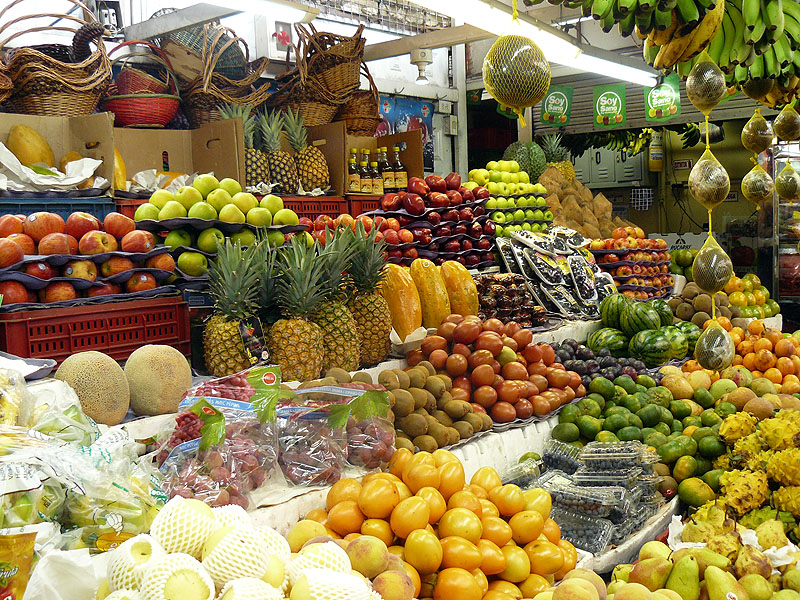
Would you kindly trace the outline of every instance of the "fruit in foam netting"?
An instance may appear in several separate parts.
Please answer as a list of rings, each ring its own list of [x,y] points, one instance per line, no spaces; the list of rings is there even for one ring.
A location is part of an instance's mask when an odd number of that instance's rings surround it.
[[[265,540],[259,533],[250,526],[240,526],[236,527],[222,527],[210,535],[204,545],[202,555],[202,562],[218,589],[222,587],[231,580],[243,577],[251,577],[262,578],[266,573],[268,564],[269,550]]]
[[[218,600],[282,600],[283,596],[281,591],[266,583],[258,579],[246,577],[233,580],[227,583],[222,590]]]
[[[104,600],[140,600],[140,594],[135,590],[122,589],[124,590],[118,590],[113,592],[104,598]]]
[[[308,569],[324,569],[342,573],[348,573],[352,570],[350,560],[345,550],[335,542],[327,542],[305,546],[289,563],[288,573],[290,586],[294,586]]]
[[[199,558],[206,540],[218,526],[214,518],[214,514],[211,508],[201,501],[194,499],[186,499],[176,496],[169,501],[159,512],[152,523],[150,533],[168,553],[181,552]]]
[[[373,536],[367,535],[363,535],[352,541],[347,546],[346,551],[353,569],[368,578],[371,579],[385,571],[388,565],[389,555],[386,546],[383,541]]]
[[[245,509],[237,504],[232,504],[216,507],[211,507],[216,521],[220,527],[239,526],[251,526],[251,521]]]
[[[175,553],[167,556],[151,566],[146,572],[142,583],[141,592],[142,600],[213,600],[216,592],[213,581],[202,564],[190,555],[183,553]]]
[[[310,568],[305,571],[300,579],[296,582],[291,591],[290,600],[370,600],[370,590],[362,580],[348,572],[344,573],[322,568]]]
[[[306,542],[315,537],[326,536],[327,532],[324,526],[319,522],[307,519],[304,519],[293,525],[286,537],[291,550],[291,552],[298,552]]]
[[[262,580],[274,587],[280,589],[283,593],[288,589],[289,581],[286,572],[286,565],[283,559],[275,554],[270,554],[267,565],[267,570]]]
[[[110,554],[107,569],[107,577],[110,591],[126,589],[139,590],[141,585],[144,574],[151,564],[159,562],[158,561],[167,554],[154,538],[146,534],[140,534],[125,541]]]
[[[271,527],[261,527],[257,529],[263,536],[266,540],[270,553],[276,555],[285,562],[289,560],[292,552],[288,541],[279,533]]]

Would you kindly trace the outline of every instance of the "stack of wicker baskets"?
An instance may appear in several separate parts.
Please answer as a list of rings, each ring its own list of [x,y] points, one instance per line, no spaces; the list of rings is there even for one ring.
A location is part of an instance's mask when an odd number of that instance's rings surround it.
[[[0,12],[0,35],[9,28],[25,20],[45,18],[54,19],[53,25],[32,27],[16,31],[0,41],[0,49],[6,49],[0,76],[0,101],[5,100],[3,107],[7,112],[56,116],[78,116],[91,114],[106,91],[111,81],[111,65],[101,39],[103,28],[86,6],[78,0],[66,0],[83,12],[83,19],[71,14],[49,13],[34,13],[15,18],[7,18],[7,12],[26,0],[11,0]],[[48,30],[70,31],[75,34],[72,47],[56,44],[49,44],[31,47],[8,48],[8,43],[24,34]],[[96,49],[92,52],[89,41],[95,43]],[[70,26],[54,24],[66,21]]]
[[[363,26],[351,37],[317,31],[311,24],[308,29],[296,23],[295,27],[299,42],[294,48],[297,66],[280,77],[281,87],[270,99],[269,104],[280,109],[299,112],[308,126],[327,124],[337,117],[348,122],[348,131],[369,135],[373,135],[378,122],[377,93],[363,61],[365,41],[362,36]],[[360,84],[360,71],[363,67],[373,90],[365,93],[357,91]],[[374,119],[374,126],[369,134],[370,119]]]

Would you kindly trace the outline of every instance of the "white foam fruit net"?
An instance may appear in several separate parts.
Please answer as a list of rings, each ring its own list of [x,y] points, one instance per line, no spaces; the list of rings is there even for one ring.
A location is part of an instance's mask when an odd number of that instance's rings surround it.
[[[245,577],[230,581],[223,587],[218,600],[283,600],[283,593],[276,588],[259,579],[251,577]]]
[[[303,576],[298,582],[297,597],[306,597],[312,600],[371,600],[371,592],[362,579],[350,574],[338,572],[323,568],[310,568],[303,571]],[[291,595],[295,597],[295,588]]]
[[[244,577],[262,578],[266,572],[269,560],[269,549],[262,535],[250,527],[240,526],[231,529],[213,548],[205,557],[202,563],[214,581],[217,588],[221,588],[227,583],[232,580]]]
[[[251,521],[245,509],[239,505],[233,504],[217,507],[212,507],[212,511],[216,520],[218,525],[222,527],[235,526],[251,526]]]
[[[287,540],[279,533],[274,529],[270,527],[262,527],[257,530],[264,536],[271,553],[279,557],[286,564],[289,560],[291,556],[291,549]]]
[[[166,553],[157,541],[148,534],[141,534],[127,540],[111,552],[107,567],[107,578],[109,587],[112,591],[139,590],[146,570],[153,564],[159,561]]]
[[[149,568],[145,574],[140,592],[142,600],[154,600],[177,599],[183,597],[195,600],[211,600],[215,598],[216,590],[212,579],[201,563],[193,557],[184,553],[174,553],[166,556]]]
[[[341,573],[350,573],[351,565],[348,555],[336,542],[325,542],[312,544],[302,549],[299,554],[292,559],[289,568],[289,582],[292,587],[307,569],[325,569]]]
[[[159,512],[152,523],[150,533],[168,553],[181,552],[199,559],[204,543],[209,536],[218,526],[212,516],[192,505],[191,502],[201,502],[196,500],[187,500],[177,496],[169,501]]]
[[[120,590],[117,590],[106,596],[105,600],[140,600],[140,596],[138,592],[134,590],[124,589]]]

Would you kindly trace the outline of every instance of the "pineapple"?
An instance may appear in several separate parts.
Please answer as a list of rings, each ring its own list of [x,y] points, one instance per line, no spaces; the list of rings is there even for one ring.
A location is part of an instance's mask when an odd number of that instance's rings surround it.
[[[269,169],[266,155],[255,145],[256,117],[251,115],[252,107],[248,105],[241,105],[233,103],[219,105],[218,110],[222,119],[242,118],[246,161],[245,169],[246,177],[246,186],[250,187],[269,182]]]
[[[278,280],[276,260],[279,252],[270,246],[267,233],[262,230],[257,233],[257,241],[254,251],[255,255],[254,260],[259,267],[258,294],[258,315],[263,327],[269,326],[281,317],[277,303],[277,295],[276,284]]]
[[[725,472],[720,479],[722,494],[721,498],[734,515],[738,517],[743,515],[750,511],[760,507],[769,499],[769,488],[766,473],[762,472],[753,472],[737,470]],[[779,510],[790,510],[783,509],[775,503]]]
[[[311,315],[311,320],[319,326],[323,333],[324,360],[323,365],[324,371],[336,366],[350,372],[358,369],[360,356],[360,338],[356,321],[344,302],[345,288],[343,284],[344,274],[348,270],[354,251],[354,237],[351,229],[346,228],[337,231],[328,241],[321,253],[325,266],[325,274],[323,278],[323,286],[327,300]]]
[[[299,177],[300,183],[305,191],[311,191],[317,188],[324,190],[330,186],[328,165],[323,153],[316,147],[307,143],[307,131],[300,113],[289,110],[285,117],[285,127],[290,144],[296,153],[294,159]]]
[[[234,244],[228,239],[225,244],[219,246],[216,258],[212,263],[209,275],[209,292],[214,302],[214,314],[207,322],[203,334],[203,338],[206,366],[211,375],[219,377],[238,372],[251,366],[250,356],[244,345],[239,328],[240,322],[255,315],[258,277],[258,269],[254,259],[256,245],[244,250],[239,243]]]
[[[571,182],[576,176],[573,163],[570,158],[570,153],[568,149],[561,145],[562,138],[560,134],[545,135],[541,140],[541,147],[544,153],[548,166],[553,166],[558,170],[567,182]]]
[[[298,177],[294,159],[287,153],[281,151],[281,142],[284,123],[284,117],[276,112],[262,114],[258,118],[258,125],[263,148],[266,158],[272,183],[276,185],[277,191],[286,194],[295,194],[298,189]]]
[[[347,305],[356,320],[361,340],[360,359],[362,365],[371,365],[383,361],[388,354],[390,346],[391,316],[387,301],[378,291],[378,287],[385,277],[386,268],[385,245],[383,241],[375,243],[376,228],[367,236],[362,225],[359,222],[356,233],[355,254],[352,260],[349,273],[355,289]]]
[[[326,273],[324,260],[317,256],[313,247],[309,248],[304,236],[294,236],[289,247],[283,250],[278,260],[280,275],[276,287],[278,303],[284,316],[270,328],[268,340],[272,361],[281,366],[283,381],[308,381],[319,377],[324,358],[324,351],[320,341],[323,337],[323,330],[308,318],[319,309],[325,298],[324,277]]]

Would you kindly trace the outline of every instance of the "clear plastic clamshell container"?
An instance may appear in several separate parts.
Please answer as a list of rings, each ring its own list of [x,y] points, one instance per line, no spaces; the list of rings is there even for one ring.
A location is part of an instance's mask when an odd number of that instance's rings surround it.
[[[631,441],[629,442],[613,442],[609,443],[597,442],[591,442],[581,449],[578,459],[584,466],[593,470],[614,470],[637,467],[643,464],[650,464],[650,461],[658,462],[658,454],[647,451],[647,447],[639,441]]]
[[[501,480],[503,484],[514,484],[524,490],[538,486],[537,481],[541,473],[542,462],[534,459],[528,459],[509,468],[501,474]]]
[[[543,452],[542,459],[544,464],[547,469],[557,469],[569,474],[574,473],[580,465],[577,459],[582,450],[576,446],[552,439],[546,442]]]
[[[607,517],[615,507],[619,507],[625,515],[630,504],[623,487],[583,487],[568,483],[549,482],[541,486],[550,493],[554,505],[579,513],[595,517]]]
[[[601,518],[587,516],[564,509],[553,507],[551,517],[560,526],[562,538],[570,542],[576,547],[593,554],[601,553],[608,545],[616,527],[608,520]]]
[[[641,489],[642,496],[652,496],[656,492],[661,481],[661,476],[654,473],[647,475],[641,475],[637,483],[637,487]]]
[[[540,476],[536,483],[536,487],[547,489],[548,486],[559,485],[568,485],[572,483],[572,476],[558,469],[550,469]]]
[[[617,486],[632,490],[639,484],[642,471],[639,467],[624,469],[602,470],[597,470],[585,467],[580,467],[573,475],[573,480],[576,485],[598,487]]]

